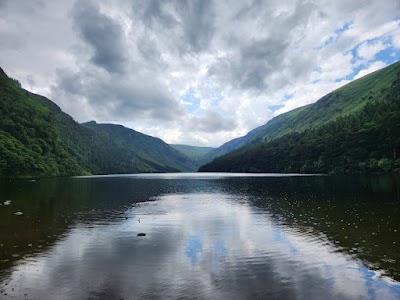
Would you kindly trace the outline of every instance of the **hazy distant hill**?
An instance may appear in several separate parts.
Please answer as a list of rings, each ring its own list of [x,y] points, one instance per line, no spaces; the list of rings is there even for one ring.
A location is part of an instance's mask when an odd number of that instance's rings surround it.
[[[197,166],[198,167],[203,164],[203,160],[206,155],[215,148],[211,147],[203,147],[186,145],[178,144],[170,144],[170,146],[171,146],[182,153],[188,157],[192,159]]]
[[[45,97],[31,93],[21,88],[17,81],[10,79],[0,68],[0,176],[12,177],[33,176],[62,176],[86,174],[132,173],[143,172],[161,172],[192,171],[197,167],[192,160],[159,139],[145,135],[119,125],[89,123],[84,126],[74,121],[72,117],[65,113],[54,103]]]
[[[400,64],[399,62],[354,81],[334,91],[323,97],[315,103],[283,114],[273,119],[266,124],[252,131],[245,137],[231,141],[208,154],[211,155],[217,151],[221,154],[226,154],[225,149],[235,150],[200,168],[201,171],[258,172],[300,172],[304,173],[317,172],[327,173],[380,172],[400,171],[400,161],[398,157],[398,149],[400,142]]]

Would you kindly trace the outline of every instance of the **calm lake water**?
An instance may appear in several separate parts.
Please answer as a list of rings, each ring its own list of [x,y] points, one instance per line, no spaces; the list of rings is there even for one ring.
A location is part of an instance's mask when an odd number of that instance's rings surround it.
[[[391,176],[295,176],[227,174],[161,174],[155,175],[94,176],[87,177],[29,180],[0,180],[0,299],[325,299],[400,299],[400,178]],[[136,236],[144,232],[147,236]]]

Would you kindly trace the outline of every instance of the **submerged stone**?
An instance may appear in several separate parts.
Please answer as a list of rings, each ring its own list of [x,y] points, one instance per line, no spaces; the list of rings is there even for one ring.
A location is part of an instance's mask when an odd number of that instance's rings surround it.
[[[146,233],[138,233],[137,236],[146,236]]]

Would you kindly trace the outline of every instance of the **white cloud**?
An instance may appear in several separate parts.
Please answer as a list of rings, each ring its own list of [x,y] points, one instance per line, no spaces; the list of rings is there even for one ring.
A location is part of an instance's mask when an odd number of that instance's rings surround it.
[[[368,42],[369,41],[362,43],[357,49],[357,54],[360,58],[368,61],[374,59],[377,53],[378,53],[383,50],[387,47],[382,41]]]
[[[381,61],[375,61],[374,63],[370,64],[367,68],[360,71],[359,70],[358,74],[353,78],[356,79],[360,78],[366,75],[382,68],[386,66],[387,66],[387,64]]]
[[[395,48],[400,49],[400,30],[398,33],[392,36],[392,43]]]

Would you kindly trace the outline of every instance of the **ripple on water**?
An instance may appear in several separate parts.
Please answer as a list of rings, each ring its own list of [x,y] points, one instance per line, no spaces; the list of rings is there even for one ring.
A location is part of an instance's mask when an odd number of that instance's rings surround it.
[[[18,298],[27,290],[30,298],[52,299],[129,298],[148,298],[251,299],[255,298],[298,299],[368,299],[372,290],[377,299],[399,299],[400,291],[398,282],[388,282],[384,277],[386,273],[371,271],[386,266],[393,267],[393,275],[398,262],[392,249],[383,255],[371,252],[370,248],[383,249],[378,240],[370,241],[372,237],[383,238],[382,232],[393,233],[397,225],[390,223],[376,212],[368,215],[378,216],[379,227],[372,230],[365,219],[351,218],[354,212],[361,216],[360,209],[351,209],[352,202],[342,204],[334,198],[316,196],[308,191],[296,190],[285,180],[284,189],[277,190],[279,180],[263,179],[240,181],[236,178],[220,180],[206,179],[191,181],[186,179],[181,181],[175,177],[156,182],[160,186],[157,192],[153,181],[157,176],[138,180],[137,176],[126,179],[126,200],[115,199],[124,196],[115,191],[104,200],[96,193],[96,201],[77,205],[78,209],[62,210],[63,235],[55,237],[50,227],[56,224],[34,224],[44,232],[33,240],[23,239],[23,246],[33,252],[29,258],[18,248],[6,247],[9,262],[5,262],[9,271],[0,286],[8,295]],[[89,191],[101,190],[109,179],[111,187],[117,183],[114,177],[106,180],[102,177],[101,186],[90,181]],[[153,183],[145,195],[132,200],[132,195],[146,189],[144,183]],[[33,215],[28,208],[20,207],[24,214]],[[28,219],[14,217],[19,223]],[[137,237],[140,232],[146,233],[146,237]],[[20,253],[20,258],[11,256]],[[379,264],[375,259],[380,255]],[[389,241],[392,248],[394,240]],[[194,189],[195,193],[187,192]]]

